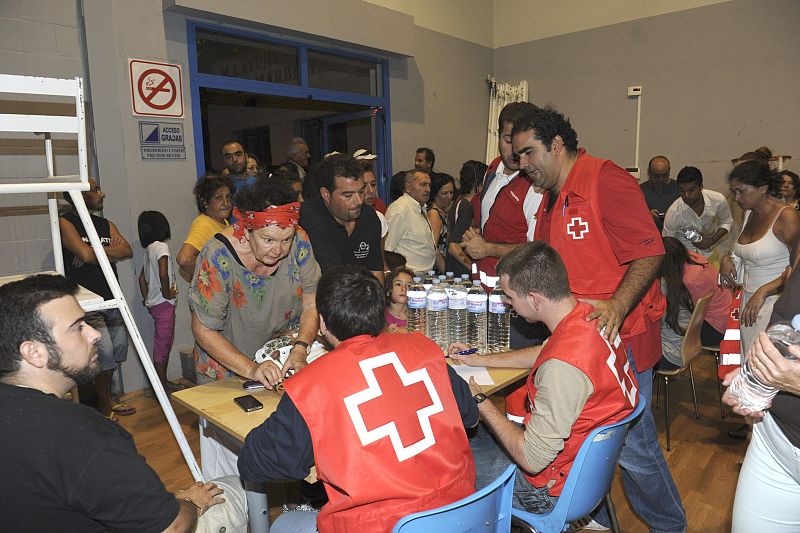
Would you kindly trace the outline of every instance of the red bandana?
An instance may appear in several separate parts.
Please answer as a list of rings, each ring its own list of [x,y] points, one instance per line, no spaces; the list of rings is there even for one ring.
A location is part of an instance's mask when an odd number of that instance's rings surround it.
[[[299,216],[300,202],[295,202],[277,206],[270,206],[262,211],[248,211],[242,212],[234,207],[233,214],[237,221],[233,226],[233,236],[238,239],[243,239],[245,229],[249,230],[260,229],[272,225],[276,225],[282,228],[286,228],[296,226],[299,221]]]

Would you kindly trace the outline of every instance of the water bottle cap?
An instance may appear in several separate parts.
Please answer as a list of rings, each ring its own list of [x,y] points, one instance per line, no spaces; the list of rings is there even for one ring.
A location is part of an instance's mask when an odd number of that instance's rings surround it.
[[[416,276],[412,278],[415,283],[420,283],[422,281],[421,277],[417,276]]]
[[[479,286],[481,284],[480,280],[473,280],[472,282],[473,286]]]
[[[447,277],[452,277],[454,276],[454,272],[450,271],[449,271],[445,273]]]
[[[427,274],[430,275],[434,275],[435,273],[435,271],[434,270],[431,270],[427,271]]]
[[[800,331],[800,314],[798,314],[793,317],[791,323],[792,326],[795,330]]]

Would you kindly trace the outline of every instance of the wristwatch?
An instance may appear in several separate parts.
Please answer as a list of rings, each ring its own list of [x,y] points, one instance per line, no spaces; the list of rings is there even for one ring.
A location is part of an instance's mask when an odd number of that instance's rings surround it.
[[[475,398],[476,404],[480,404],[481,403],[487,399],[486,395],[482,393],[478,393],[473,396],[474,400]]]
[[[293,348],[298,345],[299,345],[304,348],[304,349],[306,353],[307,354],[309,350],[309,345],[307,342],[300,340],[296,340],[293,344]]]

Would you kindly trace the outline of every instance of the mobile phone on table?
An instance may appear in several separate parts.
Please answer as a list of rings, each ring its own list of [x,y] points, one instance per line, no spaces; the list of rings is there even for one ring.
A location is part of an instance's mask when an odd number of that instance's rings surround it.
[[[261,402],[251,395],[244,395],[239,397],[234,398],[234,402],[245,412],[250,412],[264,408]]]
[[[253,390],[262,389],[266,387],[259,381],[255,380],[249,380],[242,383],[242,388],[245,390]]]

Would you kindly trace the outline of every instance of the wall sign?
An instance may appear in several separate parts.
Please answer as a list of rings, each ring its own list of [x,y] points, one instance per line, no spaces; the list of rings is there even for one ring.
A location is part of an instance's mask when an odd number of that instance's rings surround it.
[[[141,156],[144,160],[159,160],[186,159],[186,154],[183,123],[139,121],[139,133]]]
[[[129,72],[133,115],[145,116],[162,116],[180,118],[184,116],[181,73],[180,65],[155,62],[129,58]]]

